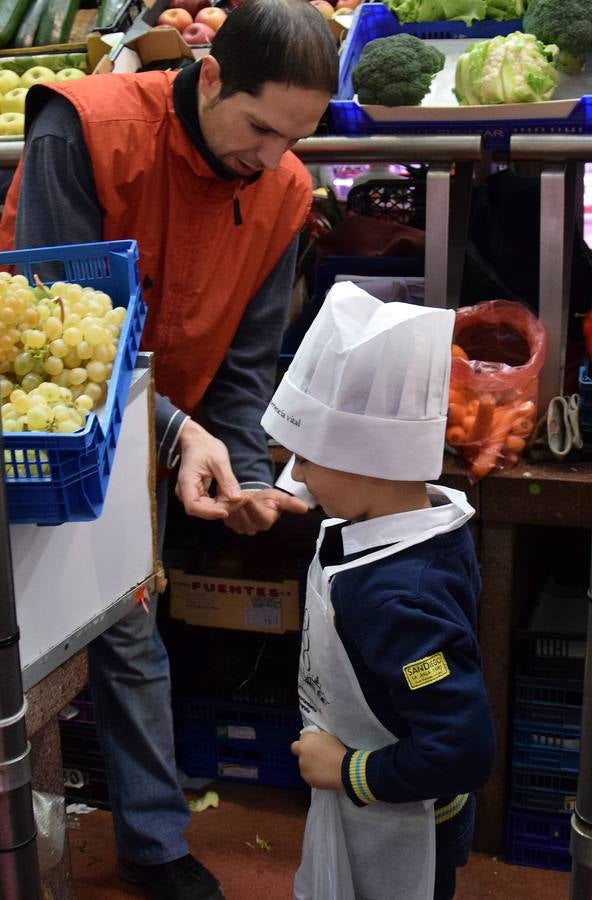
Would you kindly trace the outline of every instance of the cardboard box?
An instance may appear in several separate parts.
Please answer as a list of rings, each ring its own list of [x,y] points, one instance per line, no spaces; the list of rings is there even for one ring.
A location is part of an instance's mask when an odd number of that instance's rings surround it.
[[[170,613],[172,618],[182,620],[191,625],[280,634],[287,632],[297,632],[300,628],[300,593],[298,580],[287,580],[280,582],[255,581],[188,573],[172,568],[169,572],[170,592]]]
[[[200,58],[209,52],[209,47],[189,47],[177,30],[169,27],[158,27],[150,30],[124,43],[120,43],[111,49],[104,45],[104,54],[94,69],[93,74],[116,73],[127,73],[134,72],[140,67],[161,59],[168,59],[187,58],[193,61]]]

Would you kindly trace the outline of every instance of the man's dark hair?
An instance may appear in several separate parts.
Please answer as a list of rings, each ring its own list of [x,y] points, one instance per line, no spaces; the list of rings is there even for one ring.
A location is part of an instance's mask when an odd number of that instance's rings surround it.
[[[326,92],[332,95],[337,92],[338,64],[336,44],[326,20],[308,0],[248,0],[232,11],[212,42],[211,55],[219,62],[222,87],[219,100],[244,91],[253,96],[259,96],[265,82],[273,82]]]

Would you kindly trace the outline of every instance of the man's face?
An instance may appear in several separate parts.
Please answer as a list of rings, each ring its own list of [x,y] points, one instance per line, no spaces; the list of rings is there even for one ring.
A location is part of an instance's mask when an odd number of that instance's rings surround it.
[[[330,98],[327,93],[285,84],[266,82],[257,98],[245,93],[239,93],[218,101],[221,86],[216,60],[205,56],[200,73],[198,105],[200,124],[205,141],[210,150],[228,170],[241,177],[248,177],[264,169],[276,169],[283,154],[301,138],[313,134]]]

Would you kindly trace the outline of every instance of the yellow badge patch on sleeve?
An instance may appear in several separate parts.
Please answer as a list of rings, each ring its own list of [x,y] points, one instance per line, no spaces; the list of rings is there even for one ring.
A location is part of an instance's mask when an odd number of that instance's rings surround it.
[[[450,675],[450,671],[448,665],[442,652],[437,653],[423,658],[408,664],[403,667],[403,673],[410,690],[416,690],[434,683],[443,679]]]

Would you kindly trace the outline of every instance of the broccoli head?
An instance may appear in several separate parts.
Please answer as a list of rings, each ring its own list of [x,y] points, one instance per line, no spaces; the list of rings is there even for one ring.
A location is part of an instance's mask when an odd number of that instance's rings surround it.
[[[352,82],[360,104],[375,104],[387,106],[419,105],[424,97],[429,91],[433,76],[444,67],[445,56],[438,50],[417,37],[407,34],[399,34],[392,36],[371,40],[364,48],[357,64],[352,73]]]
[[[530,0],[523,19],[523,27],[525,32],[533,34],[545,44],[556,44],[559,48],[558,67],[564,71],[573,74],[579,72],[584,65],[586,53],[592,53],[592,12],[590,0]]]

